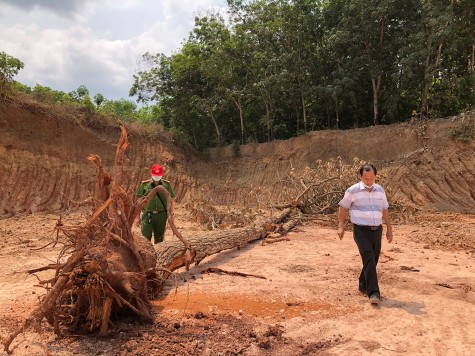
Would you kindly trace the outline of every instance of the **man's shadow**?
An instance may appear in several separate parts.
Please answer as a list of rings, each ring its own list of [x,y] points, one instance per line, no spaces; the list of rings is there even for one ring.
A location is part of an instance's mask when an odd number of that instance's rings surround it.
[[[394,299],[383,299],[378,306],[375,306],[375,308],[394,308],[401,309],[413,315],[425,315],[428,313],[424,309],[426,304],[418,302],[405,302]]]

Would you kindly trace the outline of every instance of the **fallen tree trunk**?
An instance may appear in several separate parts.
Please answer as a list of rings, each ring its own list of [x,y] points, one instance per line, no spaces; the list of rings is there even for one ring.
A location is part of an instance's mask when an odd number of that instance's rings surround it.
[[[293,209],[285,209],[273,218],[270,218],[260,225],[253,226],[222,231],[214,231],[200,234],[187,239],[190,244],[193,248],[189,262],[193,262],[197,265],[206,257],[228,249],[237,248],[247,243],[263,238],[267,236],[266,225],[280,223],[286,219],[291,213]],[[178,241],[166,241],[154,246],[157,256],[157,265],[166,269],[162,276],[163,281],[167,279],[171,272],[181,267],[186,266],[186,260],[184,256],[185,250],[182,243]]]

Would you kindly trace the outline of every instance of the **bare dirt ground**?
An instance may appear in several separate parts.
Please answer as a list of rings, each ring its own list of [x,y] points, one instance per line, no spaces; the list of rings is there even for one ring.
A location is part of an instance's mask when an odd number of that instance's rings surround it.
[[[267,245],[257,242],[210,257],[188,271],[181,271],[168,281],[161,299],[153,302],[156,317],[154,325],[142,325],[131,319],[118,321],[103,338],[93,335],[69,335],[55,338],[52,328],[44,321],[42,334],[31,330],[16,339],[12,345],[14,355],[286,355],[367,355],[371,354],[394,355],[475,355],[475,215],[420,213],[409,222],[394,225],[395,240],[391,245],[384,241],[378,269],[383,300],[379,307],[372,307],[357,289],[357,277],[362,265],[350,228],[341,242],[336,235],[336,222],[308,222],[289,234],[290,240]],[[36,305],[44,291],[36,286],[38,279],[24,272],[29,269],[40,267],[56,260],[60,246],[38,249],[55,239],[53,230],[59,215],[32,214],[0,220],[0,334],[3,338],[16,329]],[[176,220],[185,238],[201,228],[192,224],[183,207],[176,206]],[[244,277],[201,272],[208,267],[256,275],[258,277]],[[85,214],[77,212],[62,216],[64,223],[68,225],[83,223]],[[52,272],[39,272],[38,276],[45,280]],[[168,231],[166,239],[174,238]]]

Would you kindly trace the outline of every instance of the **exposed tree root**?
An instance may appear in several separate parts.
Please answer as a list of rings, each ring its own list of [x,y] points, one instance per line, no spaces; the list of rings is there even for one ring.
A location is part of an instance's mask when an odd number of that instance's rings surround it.
[[[163,281],[155,271],[156,261],[155,251],[149,241],[141,236],[135,237],[131,231],[132,224],[141,210],[158,191],[165,192],[168,202],[169,222],[174,232],[185,245],[183,264],[188,265],[192,254],[190,244],[180,235],[173,222],[173,205],[166,190],[162,187],[156,187],[148,196],[134,202],[134,196],[129,196],[122,187],[124,153],[128,145],[127,132],[122,126],[116,153],[113,174],[109,176],[102,166],[100,157],[91,154],[88,159],[96,166],[97,177],[93,202],[94,210],[89,219],[81,226],[66,227],[59,221],[56,227],[69,241],[60,253],[57,263],[28,271],[32,273],[47,269],[56,268],[55,277],[49,281],[40,281],[40,284],[47,284],[48,292],[37,307],[19,328],[3,342],[5,351],[10,352],[10,346],[15,338],[30,327],[39,328],[42,320],[46,319],[58,334],[63,330],[98,332],[101,336],[107,333],[111,315],[134,314],[145,322],[153,322],[150,300]]]

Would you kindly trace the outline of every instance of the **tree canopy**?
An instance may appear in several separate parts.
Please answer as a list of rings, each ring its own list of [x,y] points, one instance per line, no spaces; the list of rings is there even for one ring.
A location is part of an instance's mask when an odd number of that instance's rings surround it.
[[[180,133],[198,148],[240,142],[259,142],[287,138],[318,129],[349,128],[399,122],[409,119],[416,113],[429,117],[455,114],[474,105],[475,3],[469,0],[261,0],[245,1],[229,0],[227,21],[218,13],[195,18],[194,28],[178,50],[170,55],[145,53],[142,57],[143,66],[135,77],[129,94],[144,103],[151,103],[159,108],[157,121],[172,130]]]
[[[140,66],[129,93],[140,105],[130,100],[109,100],[99,93],[92,97],[84,84],[67,94],[38,84],[32,89],[13,80],[24,65],[20,60],[0,51],[0,97],[4,97],[13,89],[29,93],[43,100],[68,105],[81,105],[100,114],[117,116],[121,121],[160,124],[176,136],[189,142],[199,149],[222,145],[239,144],[285,139],[318,129],[343,129],[401,122],[417,117],[442,117],[457,114],[472,107],[475,102],[475,1],[469,0],[228,0],[227,16],[217,13],[196,16],[194,26],[188,37],[172,54],[146,53],[141,56]]]
[[[24,66],[24,63],[20,60],[2,51],[0,54],[0,98],[6,96],[11,89],[11,86],[13,82],[13,79]]]

